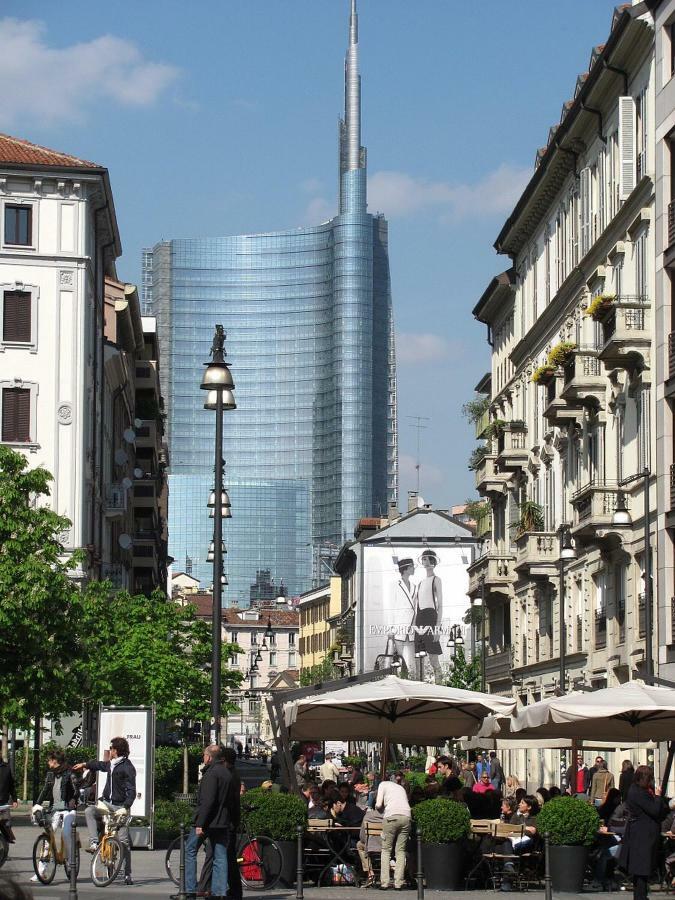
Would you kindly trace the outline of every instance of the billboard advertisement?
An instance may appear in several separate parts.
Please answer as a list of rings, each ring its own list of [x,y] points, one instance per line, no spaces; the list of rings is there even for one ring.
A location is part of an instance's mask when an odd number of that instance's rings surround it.
[[[115,737],[124,737],[128,741],[130,749],[129,758],[136,770],[136,798],[131,808],[131,815],[151,819],[153,802],[154,734],[154,709],[147,707],[135,708],[113,707],[104,707],[100,709],[98,741],[98,760],[105,760],[109,758],[110,740]],[[98,773],[98,796],[100,796],[105,785],[106,773]]]
[[[410,677],[439,678],[451,661],[451,651],[447,645],[451,626],[462,622],[468,606],[467,592],[469,580],[467,569],[471,561],[471,549],[466,546],[393,545],[389,543],[363,546],[363,592],[360,615],[356,617],[362,633],[356,637],[362,648],[362,671],[388,667],[391,663],[391,654],[395,650],[404,662]]]

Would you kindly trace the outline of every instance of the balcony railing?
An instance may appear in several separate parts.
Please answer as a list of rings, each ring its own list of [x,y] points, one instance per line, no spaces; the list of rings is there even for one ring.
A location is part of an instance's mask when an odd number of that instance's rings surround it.
[[[639,639],[644,639],[646,636],[646,606],[644,593],[638,594],[638,635]]]
[[[675,332],[670,332],[668,342],[669,352],[669,378],[675,377]]]
[[[607,641],[607,625],[606,610],[595,610],[594,631],[594,643],[595,649],[602,649],[606,647]]]
[[[521,535],[516,539],[517,553],[516,569],[529,568],[541,565],[548,567],[556,564],[558,559],[558,543],[556,534],[552,532],[529,532]]]
[[[105,495],[105,512],[109,515],[120,515],[127,509],[127,490],[122,484],[114,483],[106,486]]]
[[[484,437],[486,431],[490,423],[490,417],[489,410],[486,410],[475,423],[475,433],[476,439],[480,439]]]
[[[668,245],[670,246],[675,243],[675,199],[668,204]]]
[[[671,511],[675,510],[675,465],[670,465],[670,509]]]
[[[566,387],[574,378],[594,377],[601,375],[601,369],[600,362],[595,354],[579,352],[571,355],[564,366],[564,382]]]
[[[624,644],[625,642],[626,631],[625,616],[625,609],[622,609],[617,612],[616,618],[617,628],[617,644]]]
[[[616,506],[619,490],[618,485],[602,481],[591,481],[578,490],[572,497],[572,503],[575,515],[574,528],[581,528],[585,530],[597,527],[606,527],[611,526]]]
[[[511,647],[507,649],[487,654],[485,658],[485,666],[486,678],[488,682],[502,679],[510,677],[512,666],[512,652]]]

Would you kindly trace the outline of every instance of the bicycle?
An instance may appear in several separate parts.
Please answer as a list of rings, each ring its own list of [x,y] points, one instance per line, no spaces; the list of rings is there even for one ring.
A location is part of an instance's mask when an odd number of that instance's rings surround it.
[[[264,835],[251,835],[244,825],[237,844],[237,861],[243,886],[253,890],[270,890],[276,886],[281,876],[283,860],[281,849],[273,839]],[[180,836],[170,844],[165,857],[165,866],[168,876],[175,884],[179,886],[180,845]],[[205,850],[206,834],[200,842],[198,853]],[[198,862],[198,871],[201,871],[201,866]]]
[[[32,859],[34,872],[40,882],[45,885],[50,885],[55,876],[58,865],[64,865],[66,879],[70,880],[70,862],[66,850],[63,829],[61,829],[60,841],[57,846],[56,837],[51,818],[45,807],[35,812],[34,822],[45,830],[38,836],[33,844]],[[78,838],[75,851],[76,857],[76,871],[79,875],[80,861],[80,847]]]
[[[112,883],[118,876],[128,850],[118,837],[118,832],[127,825],[131,818],[130,813],[122,816],[114,814],[112,808],[103,801],[99,801],[99,809],[103,810],[104,831],[97,848],[92,858],[90,871],[92,883],[98,887],[105,887]]]

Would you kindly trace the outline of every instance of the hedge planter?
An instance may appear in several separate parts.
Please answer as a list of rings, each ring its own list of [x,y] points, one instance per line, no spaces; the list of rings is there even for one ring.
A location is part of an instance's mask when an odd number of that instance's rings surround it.
[[[550,871],[553,890],[563,893],[582,893],[584,875],[589,849],[585,846],[576,846],[554,845],[549,848]]]
[[[457,890],[461,888],[462,884],[463,860],[464,856],[462,844],[457,843],[431,844],[422,843],[422,861],[425,884],[428,889],[439,890]]]

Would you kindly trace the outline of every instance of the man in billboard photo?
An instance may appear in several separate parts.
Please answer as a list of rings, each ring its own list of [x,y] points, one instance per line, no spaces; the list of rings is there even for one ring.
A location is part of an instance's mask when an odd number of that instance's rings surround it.
[[[435,551],[426,549],[421,555],[419,561],[425,572],[417,587],[416,609],[414,618],[415,634],[415,652],[419,659],[428,659],[433,670],[436,682],[440,683],[442,672],[440,661],[442,650],[438,634],[435,629],[440,626],[442,618],[442,581],[435,573],[435,567],[440,563]]]

